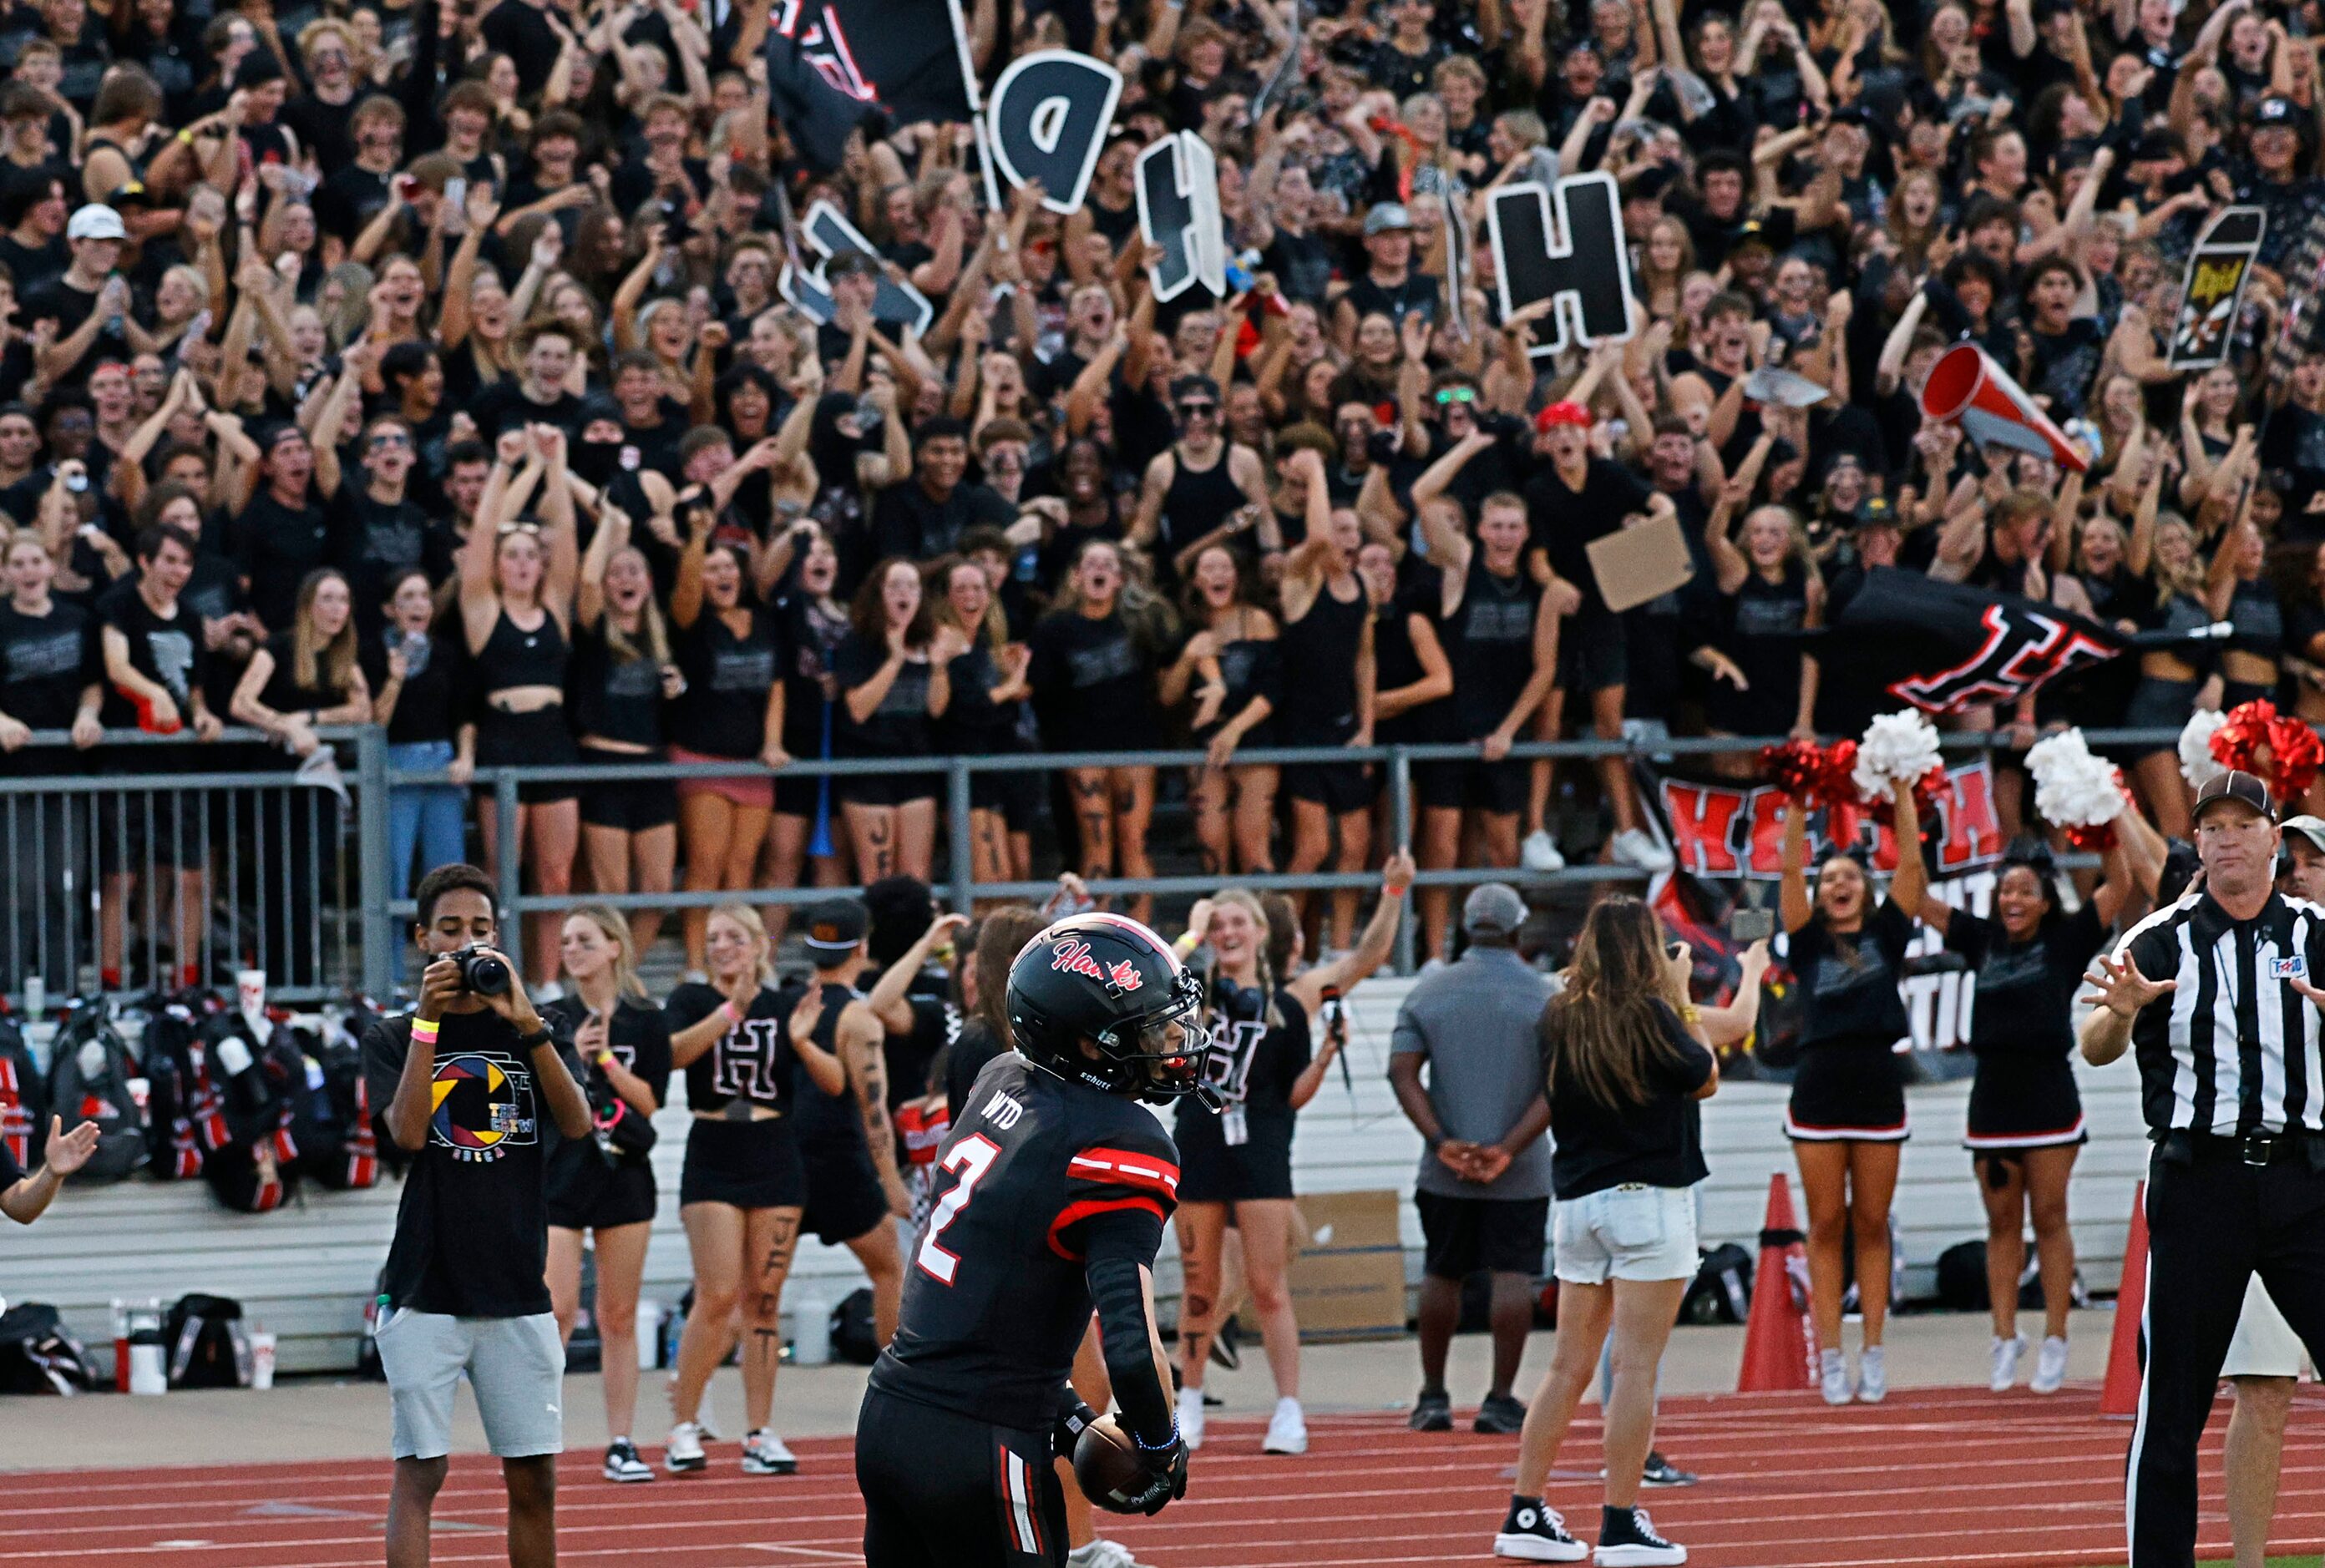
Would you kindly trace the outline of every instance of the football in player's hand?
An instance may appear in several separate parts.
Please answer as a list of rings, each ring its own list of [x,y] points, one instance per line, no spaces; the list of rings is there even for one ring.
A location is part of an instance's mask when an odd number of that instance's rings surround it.
[[[1135,1501],[1144,1494],[1151,1479],[1138,1454],[1135,1443],[1112,1413],[1099,1417],[1084,1429],[1076,1444],[1073,1463],[1076,1479],[1086,1498],[1096,1507],[1117,1513],[1142,1512]]]

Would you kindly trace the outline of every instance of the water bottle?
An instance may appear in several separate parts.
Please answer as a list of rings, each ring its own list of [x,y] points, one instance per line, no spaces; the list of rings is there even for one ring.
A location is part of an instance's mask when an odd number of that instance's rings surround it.
[[[23,988],[25,1010],[28,1016],[37,1018],[46,1010],[47,1005],[44,977],[37,973],[25,976]]]
[[[794,1309],[792,1361],[795,1366],[822,1366],[830,1361],[829,1306],[819,1293],[807,1292],[799,1294]]]

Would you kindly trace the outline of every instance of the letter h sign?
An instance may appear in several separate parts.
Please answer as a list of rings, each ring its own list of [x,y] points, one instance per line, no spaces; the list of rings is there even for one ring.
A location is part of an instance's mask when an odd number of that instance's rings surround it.
[[[1595,171],[1559,180],[1553,189],[1539,184],[1509,185],[1495,190],[1487,212],[1504,321],[1526,306],[1545,299],[1554,301],[1548,319],[1536,327],[1531,354],[1538,358],[1563,351],[1570,333],[1585,346],[1631,337],[1630,291],[1618,187],[1610,173]]]

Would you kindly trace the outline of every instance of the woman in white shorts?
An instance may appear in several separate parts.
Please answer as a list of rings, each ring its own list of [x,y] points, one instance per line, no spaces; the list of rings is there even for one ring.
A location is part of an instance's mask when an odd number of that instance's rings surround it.
[[[2223,1452],[2228,1510],[2236,1568],[2263,1568],[2279,1482],[2282,1448],[2294,1387],[2307,1362],[2305,1349],[2256,1275],[2248,1280],[2244,1305],[2220,1374],[2234,1386],[2235,1399]]]
[[[1718,1069],[1685,989],[1690,961],[1683,945],[1666,950],[1663,926],[1650,907],[1620,895],[1601,901],[1584,922],[1566,989],[1548,1004],[1542,1021],[1542,1054],[1553,1140],[1555,1273],[1561,1287],[1560,1329],[1551,1368],[1527,1410],[1512,1504],[1494,1541],[1496,1555],[1532,1562],[1574,1563],[1593,1555],[1542,1500],[1542,1488],[1611,1330],[1614,1386],[1605,1417],[1606,1486],[1595,1562],[1606,1568],[1651,1568],[1686,1562],[1686,1549],[1661,1536],[1635,1502],[1653,1430],[1655,1370],[1698,1263],[1693,1186],[1706,1177],[1698,1102],[1717,1091]]]

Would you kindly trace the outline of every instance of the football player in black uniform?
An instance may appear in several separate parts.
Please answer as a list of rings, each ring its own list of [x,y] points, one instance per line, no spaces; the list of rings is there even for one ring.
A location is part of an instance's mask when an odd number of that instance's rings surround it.
[[[1068,1557],[1062,1491],[1053,1463],[1093,1415],[1067,1388],[1075,1352],[1095,1305],[1120,1417],[1143,1458],[1147,1484],[1133,1506],[1150,1515],[1185,1492],[1186,1463],[1153,1305],[1152,1266],[1179,1184],[1176,1149],[1158,1118],[1135,1102],[1202,1093],[1201,987],[1156,934],[1129,918],[1093,912],[1055,922],[1030,942],[1008,971],[1008,1015],[1016,1048],[985,1066],[940,1154],[938,1198],[908,1272],[899,1331],[875,1367],[858,1420],[856,1468],[866,1510],[866,1568],[1055,1568]]]

